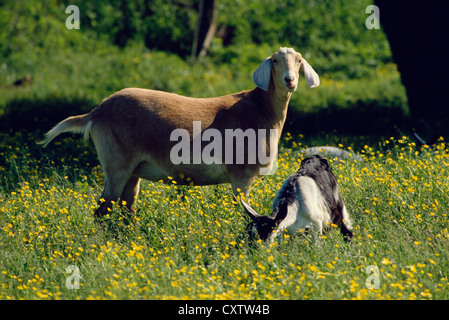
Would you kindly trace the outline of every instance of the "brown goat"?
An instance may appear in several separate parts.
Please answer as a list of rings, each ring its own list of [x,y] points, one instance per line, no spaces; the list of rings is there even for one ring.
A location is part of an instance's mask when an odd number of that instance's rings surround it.
[[[46,134],[45,139],[39,143],[46,145],[58,135],[64,132],[83,133],[85,139],[91,136],[95,145],[100,162],[105,174],[105,187],[101,196],[104,200],[95,214],[103,216],[112,205],[111,201],[123,200],[130,211],[134,211],[133,204],[139,192],[141,178],[156,181],[169,182],[168,175],[181,184],[207,185],[225,183],[231,183],[235,195],[238,189],[247,194],[250,185],[262,170],[270,172],[274,162],[278,143],[286,117],[287,109],[291,95],[297,88],[300,67],[302,66],[309,88],[319,86],[319,77],[308,63],[300,54],[289,48],[282,48],[264,61],[254,73],[253,79],[258,88],[225,96],[212,98],[191,98],[161,91],[133,88],[124,89],[110,96],[88,114],[70,117],[62,121]],[[268,161],[248,161],[251,153],[240,146],[231,146],[220,143],[214,151],[214,161],[208,163],[195,161],[186,161],[175,164],[173,160],[173,148],[179,143],[173,134],[178,129],[186,133],[189,145],[195,150],[194,144],[199,142],[201,149],[196,149],[197,152],[204,152],[208,145],[201,145],[201,141],[211,141],[203,136],[207,129],[224,137],[230,130],[234,132],[233,140],[249,141],[250,133],[257,137],[258,144],[255,150],[271,154]],[[225,156],[231,152],[233,161],[225,161]],[[195,124],[201,124],[201,129],[195,130]],[[235,160],[243,155],[243,163]],[[199,154],[189,154],[191,159]],[[273,133],[269,138],[265,133]]]

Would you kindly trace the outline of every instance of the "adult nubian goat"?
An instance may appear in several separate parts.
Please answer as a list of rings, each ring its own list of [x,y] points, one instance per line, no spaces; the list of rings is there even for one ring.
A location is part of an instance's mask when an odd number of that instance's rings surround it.
[[[336,178],[327,159],[318,154],[303,160],[299,170],[287,178],[277,193],[273,202],[273,210],[271,215],[260,215],[244,201],[240,200],[252,220],[248,226],[251,237],[258,235],[260,239],[272,241],[285,229],[292,234],[309,229],[319,234],[332,223],[339,226],[347,242],[353,237],[351,219],[339,192]]]
[[[106,99],[96,108],[87,114],[69,117],[58,124],[46,134],[45,139],[39,143],[46,145],[58,135],[64,132],[82,133],[86,140],[91,136],[95,146],[100,163],[105,174],[105,185],[97,215],[104,215],[112,206],[112,202],[120,199],[125,202],[128,209],[133,212],[133,204],[139,192],[141,179],[169,182],[171,177],[181,184],[207,185],[225,183],[231,183],[235,195],[239,189],[247,195],[249,186],[262,171],[270,172],[275,160],[279,138],[286,118],[287,108],[291,95],[297,88],[299,77],[299,68],[303,69],[306,81],[309,87],[313,88],[319,86],[319,77],[305,59],[291,48],[280,48],[280,50],[264,60],[253,74],[253,79],[257,87],[251,90],[214,98],[190,98],[171,93],[146,89],[128,88],[115,93]],[[217,141],[231,134],[231,141],[242,142],[236,145]],[[257,141],[257,149],[247,150],[243,147],[246,138],[248,145]],[[255,152],[260,155],[264,152],[264,162],[251,156]],[[198,161],[199,155],[209,155],[208,161]],[[213,138],[214,146],[200,144]],[[184,154],[180,157],[176,157],[179,152]]]

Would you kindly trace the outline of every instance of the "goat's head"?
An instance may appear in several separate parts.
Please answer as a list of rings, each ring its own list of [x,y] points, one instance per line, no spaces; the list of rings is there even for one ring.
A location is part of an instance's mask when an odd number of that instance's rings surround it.
[[[315,71],[301,55],[292,48],[280,48],[280,50],[264,60],[253,75],[253,79],[256,85],[262,89],[268,92],[269,83],[272,76],[276,88],[281,88],[287,91],[292,92],[296,91],[299,78],[299,68],[303,69],[307,84],[311,89],[319,86],[320,82],[319,77]]]
[[[287,213],[287,205],[280,205],[274,209],[271,215],[260,215],[250,206],[245,201],[241,200],[241,202],[246,212],[252,220],[248,225],[247,228],[251,241],[258,236],[261,240],[265,241],[271,237],[276,230],[280,222],[286,217]]]

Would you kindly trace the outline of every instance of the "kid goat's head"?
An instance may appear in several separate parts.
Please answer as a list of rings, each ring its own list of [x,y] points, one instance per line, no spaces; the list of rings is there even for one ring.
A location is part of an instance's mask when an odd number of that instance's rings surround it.
[[[246,212],[252,220],[248,225],[247,228],[251,240],[258,237],[265,242],[276,229],[280,222],[286,217],[287,213],[287,206],[285,205],[279,206],[274,209],[271,215],[260,215],[244,201],[242,199],[241,202]]]
[[[308,85],[311,89],[319,86],[320,82],[319,77],[315,71],[301,55],[292,48],[280,48],[280,50],[264,60],[257,70],[253,73],[253,79],[256,85],[267,92],[268,90],[271,78],[278,89],[282,88],[289,92],[294,92],[297,88],[299,77],[299,69],[302,68]]]

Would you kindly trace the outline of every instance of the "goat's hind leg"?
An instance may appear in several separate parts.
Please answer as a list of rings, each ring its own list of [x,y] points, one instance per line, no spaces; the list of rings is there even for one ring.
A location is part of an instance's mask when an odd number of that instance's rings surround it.
[[[340,230],[344,238],[345,242],[350,242],[353,236],[352,227],[352,222],[350,218],[349,214],[344,203],[339,204],[335,210],[333,210],[331,215],[332,217],[332,222],[335,224],[340,226]]]
[[[106,176],[105,183],[105,187],[101,196],[99,203],[100,207],[95,211],[95,217],[99,218],[105,215],[112,210],[112,202],[117,202],[124,189],[126,183],[129,179],[130,175],[129,173],[121,172],[123,173],[117,172],[112,173],[114,174],[105,174]]]
[[[127,194],[131,193],[124,190],[131,178],[133,171],[133,163],[130,163],[130,158],[129,151],[119,138],[107,125],[97,121],[92,127],[91,133],[97,152],[98,157],[105,175],[105,186],[99,202],[99,207],[95,212],[95,217],[102,217],[112,210],[112,202],[117,202],[120,196],[124,196],[126,202],[128,199],[131,207],[133,202],[133,197],[129,198]],[[125,189],[134,189],[134,187]]]
[[[353,236],[353,232],[352,229],[353,229],[352,225],[352,221],[349,216],[349,214],[345,206],[343,206],[343,218],[340,227],[342,235],[343,234],[345,242],[351,242]]]

